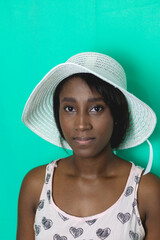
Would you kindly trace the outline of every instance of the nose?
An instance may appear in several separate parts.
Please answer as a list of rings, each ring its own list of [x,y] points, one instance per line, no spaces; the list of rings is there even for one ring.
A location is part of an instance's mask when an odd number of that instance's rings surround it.
[[[82,131],[84,131],[92,129],[92,126],[89,115],[86,113],[81,113],[77,114],[75,121],[75,130]]]

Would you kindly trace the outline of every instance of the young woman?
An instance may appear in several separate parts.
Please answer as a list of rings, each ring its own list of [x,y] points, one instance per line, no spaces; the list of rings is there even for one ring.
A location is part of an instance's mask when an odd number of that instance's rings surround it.
[[[41,137],[54,144],[73,149],[73,155],[63,159],[56,160],[45,166],[41,166],[31,170],[25,177],[21,189],[19,199],[17,240],[70,240],[74,239],[81,240],[143,240],[159,240],[160,232],[159,224],[160,220],[160,183],[157,177],[128,161],[123,160],[114,154],[114,150],[127,148],[136,146],[147,140],[154,130],[156,119],[154,112],[148,106],[126,90],[126,79],[124,70],[118,62],[108,56],[97,53],[81,53],[70,58],[66,63],[58,65],[49,72],[35,88],[26,104],[23,114],[23,122],[33,131]]]

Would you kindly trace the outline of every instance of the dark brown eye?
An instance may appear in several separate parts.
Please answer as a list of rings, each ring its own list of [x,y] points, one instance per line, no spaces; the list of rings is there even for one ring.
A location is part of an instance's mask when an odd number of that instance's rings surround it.
[[[96,106],[94,107],[89,111],[94,112],[99,112],[103,110],[105,108],[102,106]]]
[[[64,109],[66,110],[64,111],[71,112],[75,112],[75,111],[74,107],[70,106],[66,106]]]

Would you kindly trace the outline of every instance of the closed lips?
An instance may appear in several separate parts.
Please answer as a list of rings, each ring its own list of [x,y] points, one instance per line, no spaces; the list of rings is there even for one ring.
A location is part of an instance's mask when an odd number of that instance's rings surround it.
[[[80,138],[82,137],[77,137],[72,139],[78,143],[85,144],[83,143],[88,143],[96,138],[90,137],[84,137]]]
[[[96,139],[93,137],[74,137],[73,140],[84,141],[86,141]]]

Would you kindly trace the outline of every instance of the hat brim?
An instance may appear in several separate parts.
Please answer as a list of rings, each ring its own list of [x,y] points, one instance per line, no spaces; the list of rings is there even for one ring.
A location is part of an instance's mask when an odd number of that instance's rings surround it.
[[[138,145],[142,143],[147,140],[152,133],[155,127],[156,123],[156,116],[152,109],[146,104],[130,93],[126,90],[116,84],[112,82],[108,79],[103,77],[99,74],[87,68],[74,63],[64,63],[58,65],[49,71],[39,83],[35,88],[31,94],[25,106],[22,117],[22,120],[25,125],[35,133],[47,141],[55,145],[62,147],[60,141],[60,135],[55,122],[53,115],[53,94],[55,89],[60,82],[67,77],[73,74],[80,73],[90,73],[109,83],[119,89],[125,96],[127,100],[129,106],[130,116],[130,124],[123,141],[120,145],[118,149],[125,149],[133,147]],[[65,141],[63,146],[67,149],[71,149],[69,145]]]

